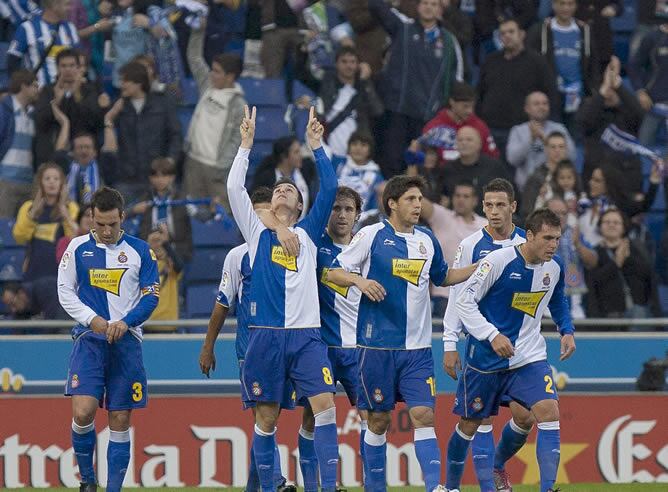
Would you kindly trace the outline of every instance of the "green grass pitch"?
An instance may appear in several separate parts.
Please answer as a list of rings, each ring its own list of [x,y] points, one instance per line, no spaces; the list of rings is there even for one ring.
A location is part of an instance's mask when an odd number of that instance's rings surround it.
[[[666,491],[666,484],[622,484],[618,485],[608,484],[568,484],[562,486],[561,491],[566,492],[606,492],[611,491],[615,492],[658,491]],[[219,488],[207,488],[185,487],[176,489],[160,488],[141,488],[142,492],[145,491],[166,492],[172,490],[179,492],[202,492],[227,490],[231,492],[242,492],[244,489],[236,488],[221,489]],[[425,488],[417,487],[392,487],[387,490],[395,492],[422,492]],[[515,492],[535,492],[539,486],[520,485],[512,487]],[[27,488],[21,490],[28,491],[71,491],[76,489],[57,488],[59,489],[37,489]],[[474,486],[466,486],[461,489],[461,492],[478,492],[480,489]],[[363,492],[363,488],[348,488],[347,492]],[[136,489],[124,489],[130,491]]]

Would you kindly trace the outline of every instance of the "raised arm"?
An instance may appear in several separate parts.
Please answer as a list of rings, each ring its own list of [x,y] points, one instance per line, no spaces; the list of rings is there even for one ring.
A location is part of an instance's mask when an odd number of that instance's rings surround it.
[[[187,61],[194,78],[197,83],[200,97],[209,84],[208,79],[209,78],[210,68],[206,62],[203,55],[204,38],[205,24],[198,29],[192,29],[189,38],[186,52],[187,56]]]

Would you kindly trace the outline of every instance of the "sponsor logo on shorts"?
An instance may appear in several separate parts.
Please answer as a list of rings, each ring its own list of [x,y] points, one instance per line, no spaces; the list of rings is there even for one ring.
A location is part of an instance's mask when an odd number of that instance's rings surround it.
[[[122,277],[128,270],[124,268],[113,268],[109,269],[89,269],[89,281],[91,286],[98,288],[115,295],[119,296]]]
[[[426,263],[426,259],[414,259],[392,258],[392,275],[407,281],[413,285],[418,286],[421,274]]]
[[[297,272],[297,258],[294,256],[288,255],[284,250],[282,246],[273,246],[272,248],[271,261],[281,266],[287,270]]]
[[[545,290],[540,292],[518,292],[514,293],[511,303],[511,307],[528,315],[535,318],[536,317],[537,309],[547,292]]]
[[[117,259],[119,263],[126,263],[128,260],[128,258],[125,252],[121,251]]]
[[[258,396],[262,395],[262,390],[258,382],[253,382],[251,391],[253,395],[257,397]]]
[[[79,379],[77,374],[74,374],[72,377],[70,386],[71,386],[72,389],[76,389],[79,385]]]
[[[382,403],[384,399],[384,397],[381,390],[378,388],[377,388],[374,390],[373,399],[376,403]]]
[[[481,411],[483,407],[483,405],[482,401],[480,397],[476,397],[472,403],[471,404],[472,409],[477,412]]]

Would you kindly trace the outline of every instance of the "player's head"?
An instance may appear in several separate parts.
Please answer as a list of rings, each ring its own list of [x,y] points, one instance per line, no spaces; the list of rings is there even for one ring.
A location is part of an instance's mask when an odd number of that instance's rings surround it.
[[[346,186],[340,186],[337,190],[336,198],[330,216],[327,228],[330,233],[336,237],[347,237],[352,236],[352,230],[361,212],[362,200],[359,194],[351,188]]]
[[[474,211],[478,204],[478,197],[476,189],[472,182],[467,180],[465,180],[457,183],[454,188],[452,196],[452,207],[454,212],[459,215],[469,217]]]
[[[295,220],[299,217],[303,209],[304,204],[303,197],[296,184],[291,178],[283,177],[278,180],[274,185],[272,192],[271,208],[275,213],[282,209],[292,214]]]
[[[526,220],[525,224],[527,240],[525,250],[527,254],[527,261],[534,263],[545,262],[551,260],[556,253],[561,235],[561,220],[557,214],[547,208],[540,208],[531,213]]]
[[[272,189],[266,186],[260,186],[254,190],[250,197],[254,210],[269,209],[271,208],[272,197],[273,193]]]
[[[96,191],[93,195],[91,206],[93,213],[93,231],[99,241],[105,244],[113,244],[117,242],[121,233],[121,226],[124,219],[124,201],[122,195],[116,189],[105,186]]]
[[[391,178],[386,184],[384,189],[382,202],[387,215],[392,220],[396,221],[402,225],[416,225],[419,221],[422,205],[423,190],[425,189],[425,184],[424,179],[420,176],[413,176],[399,175]]]
[[[489,224],[489,227],[496,230],[505,231],[512,225],[512,217],[516,210],[517,204],[515,197],[514,187],[509,181],[502,178],[495,178],[488,183],[483,189],[483,210]]]

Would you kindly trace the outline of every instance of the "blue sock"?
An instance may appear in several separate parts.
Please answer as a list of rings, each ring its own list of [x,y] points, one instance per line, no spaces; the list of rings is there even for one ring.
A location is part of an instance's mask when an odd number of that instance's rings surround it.
[[[336,410],[334,406],[328,409],[315,415],[315,421],[314,442],[320,474],[321,488],[322,492],[334,492],[336,488],[336,483],[338,472],[339,453],[338,449],[336,419]]]
[[[251,446],[250,455],[250,464],[249,468],[248,479],[246,487],[246,492],[258,492],[260,489],[260,484],[258,472],[254,454],[254,439]]]
[[[285,478],[282,476],[280,452],[277,445],[274,448],[274,460],[273,477],[274,485],[277,487],[281,485],[285,482]]]
[[[303,479],[304,487],[304,492],[318,492],[318,462],[314,442],[314,433],[300,428],[298,437],[299,463]]]
[[[441,470],[441,458],[440,451],[433,426],[425,428],[419,428],[414,430],[414,434],[415,452],[423,474],[426,492],[430,492],[440,484]]]
[[[366,420],[362,420],[360,430],[360,444],[359,448],[360,452],[360,455],[362,459],[362,482],[364,485],[368,471],[366,466],[364,441],[366,432],[368,427],[368,423]]]
[[[275,430],[270,433],[264,432],[255,424],[253,446],[261,487],[263,492],[267,492],[275,490],[273,477],[274,461],[274,448],[276,447],[275,434]]]
[[[449,441],[447,451],[447,456],[446,489],[458,489],[460,486],[464,469],[466,458],[470,444],[474,436],[469,437],[459,430],[459,425],[457,425]]]
[[[72,430],[71,437],[74,450],[81,477],[82,483],[95,484],[96,480],[94,468],[93,457],[96,441],[96,435],[94,422],[84,427],[79,426],[72,420]]]
[[[471,444],[472,455],[474,467],[478,480],[480,486],[481,492],[485,492],[496,491],[493,478],[493,466],[495,454],[494,437],[492,431],[492,425],[480,425]]]
[[[495,453],[494,464],[494,469],[503,470],[507,461],[518,452],[525,443],[528,436],[528,432],[516,425],[512,419],[505,425]]]
[[[546,492],[552,489],[555,483],[560,459],[560,438],[559,421],[554,422],[544,422],[537,425],[538,428],[536,453],[540,471],[541,492]]]
[[[120,492],[129,462],[130,456],[130,430],[121,432],[115,431],[110,431],[110,435],[107,452],[108,474],[108,481],[106,489],[107,492]]]
[[[365,491],[371,492],[382,491],[386,491],[386,452],[387,448],[386,439],[386,434],[378,435],[368,429],[365,434],[364,448],[365,446],[364,457],[366,463],[365,467],[368,472],[365,478]]]

